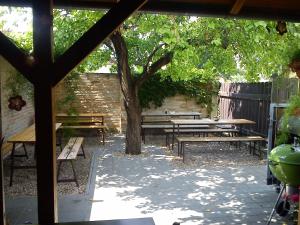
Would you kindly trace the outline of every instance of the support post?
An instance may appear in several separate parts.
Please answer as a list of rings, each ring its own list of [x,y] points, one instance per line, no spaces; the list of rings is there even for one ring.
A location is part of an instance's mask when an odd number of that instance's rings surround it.
[[[6,221],[5,204],[4,188],[4,184],[3,182],[4,178],[3,171],[3,164],[2,151],[1,146],[2,148],[2,143],[3,139],[1,139],[0,150],[0,182],[0,220],[0,225],[6,225]]]
[[[51,82],[53,75],[53,36],[52,32],[53,28],[53,0],[45,0],[43,1],[33,1],[32,10],[33,8],[33,38],[35,63],[34,75],[35,79],[34,86],[35,113],[36,135],[36,145],[37,181],[38,203],[38,220],[40,224],[52,224],[57,222],[57,202],[56,179],[56,160],[55,151],[56,147],[55,134],[55,120],[54,116],[55,112],[54,107],[54,91]]]

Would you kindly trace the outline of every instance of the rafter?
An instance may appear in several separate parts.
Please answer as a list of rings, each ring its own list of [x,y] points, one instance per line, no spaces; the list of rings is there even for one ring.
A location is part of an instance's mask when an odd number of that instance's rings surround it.
[[[0,55],[1,55],[14,67],[21,73],[32,83],[33,83],[33,78],[32,74],[33,68],[33,59],[22,51],[4,34],[0,31]]]
[[[55,85],[61,80],[77,65],[89,54],[103,41],[117,28],[133,13],[145,4],[148,0],[122,0],[115,6],[111,9],[93,26],[76,42],[61,56],[57,60],[54,65],[54,76],[53,85]]]
[[[236,0],[233,6],[230,11],[231,16],[232,15],[236,15],[239,14],[239,13],[241,10],[246,0]]]

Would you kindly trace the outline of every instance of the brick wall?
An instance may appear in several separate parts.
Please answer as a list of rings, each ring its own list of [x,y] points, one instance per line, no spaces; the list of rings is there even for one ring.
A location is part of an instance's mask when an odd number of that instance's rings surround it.
[[[126,127],[126,113],[124,107],[120,86],[117,74],[109,74],[90,73],[81,75],[77,83],[78,88],[75,93],[77,99],[70,105],[66,105],[62,108],[58,106],[58,112],[66,112],[69,107],[75,108],[78,113],[94,112],[95,113],[107,113],[112,114],[105,120],[107,127],[121,131],[125,131]],[[162,107],[157,108],[153,107],[149,109],[145,109],[145,112],[164,111],[167,109],[170,111],[175,111],[179,112],[184,111],[189,111],[202,112],[205,117],[206,115],[206,110],[200,107],[195,100],[181,95],[166,98]],[[56,90],[56,97],[59,102],[65,95],[67,91],[66,82],[62,81],[58,86]]]
[[[8,108],[8,98],[12,96],[8,96],[9,91],[6,85],[6,81],[9,75],[16,72],[14,68],[6,61],[0,56],[0,66],[1,98],[1,130],[2,134],[6,139],[17,132],[22,130],[32,124],[34,120],[34,111],[33,107],[32,100],[27,98],[26,96],[22,96],[24,100],[28,103],[23,107],[21,111],[12,110]]]

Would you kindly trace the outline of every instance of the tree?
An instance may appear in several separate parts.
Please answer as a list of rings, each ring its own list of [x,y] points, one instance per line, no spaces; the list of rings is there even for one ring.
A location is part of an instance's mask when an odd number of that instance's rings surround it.
[[[143,83],[151,76],[164,66],[171,62],[172,56],[171,52],[166,53],[153,63],[152,61],[153,57],[158,50],[164,45],[162,44],[156,47],[147,59],[147,63],[143,66],[143,70],[139,77],[133,75],[129,65],[128,52],[126,44],[120,32],[121,31],[115,31],[110,38],[114,46],[117,60],[118,64],[118,72],[121,88],[123,94],[124,100],[124,104],[127,115],[126,142],[126,148],[125,152],[128,154],[141,154],[141,125],[140,127],[142,109],[139,100],[139,95],[138,97],[139,90]]]
[[[139,154],[141,144],[139,123],[141,110],[140,104],[137,98],[138,93],[143,87],[143,83],[158,71],[163,79],[171,79],[178,82],[185,81],[201,81],[201,88],[204,92],[213,88],[220,79],[235,81],[245,81],[252,82],[271,77],[275,73],[280,75],[287,73],[289,61],[295,51],[300,49],[300,24],[288,23],[288,33],[282,36],[277,33],[275,29],[276,23],[271,21],[243,20],[216,18],[205,18],[188,16],[153,14],[137,14],[126,21],[119,30],[110,37],[112,43],[108,40],[98,48],[77,67],[75,71],[82,72],[93,71],[104,65],[110,65],[113,72],[118,71],[128,118],[128,124],[126,148],[126,153]],[[54,19],[55,52],[57,56],[63,52],[103,15],[102,11],[69,10],[55,10]],[[21,44],[20,37],[16,41]]]

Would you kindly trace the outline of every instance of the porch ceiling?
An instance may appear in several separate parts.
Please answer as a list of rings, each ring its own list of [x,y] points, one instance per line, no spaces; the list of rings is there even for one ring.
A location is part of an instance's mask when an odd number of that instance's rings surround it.
[[[278,20],[280,19],[290,21],[300,22],[300,4],[298,0],[150,0],[140,9],[144,11],[157,12],[180,13],[196,15],[223,17],[231,17],[254,18]],[[93,8],[110,8],[120,0],[54,0],[55,7]],[[1,0],[0,5],[21,6],[30,6],[32,1],[33,0]]]

